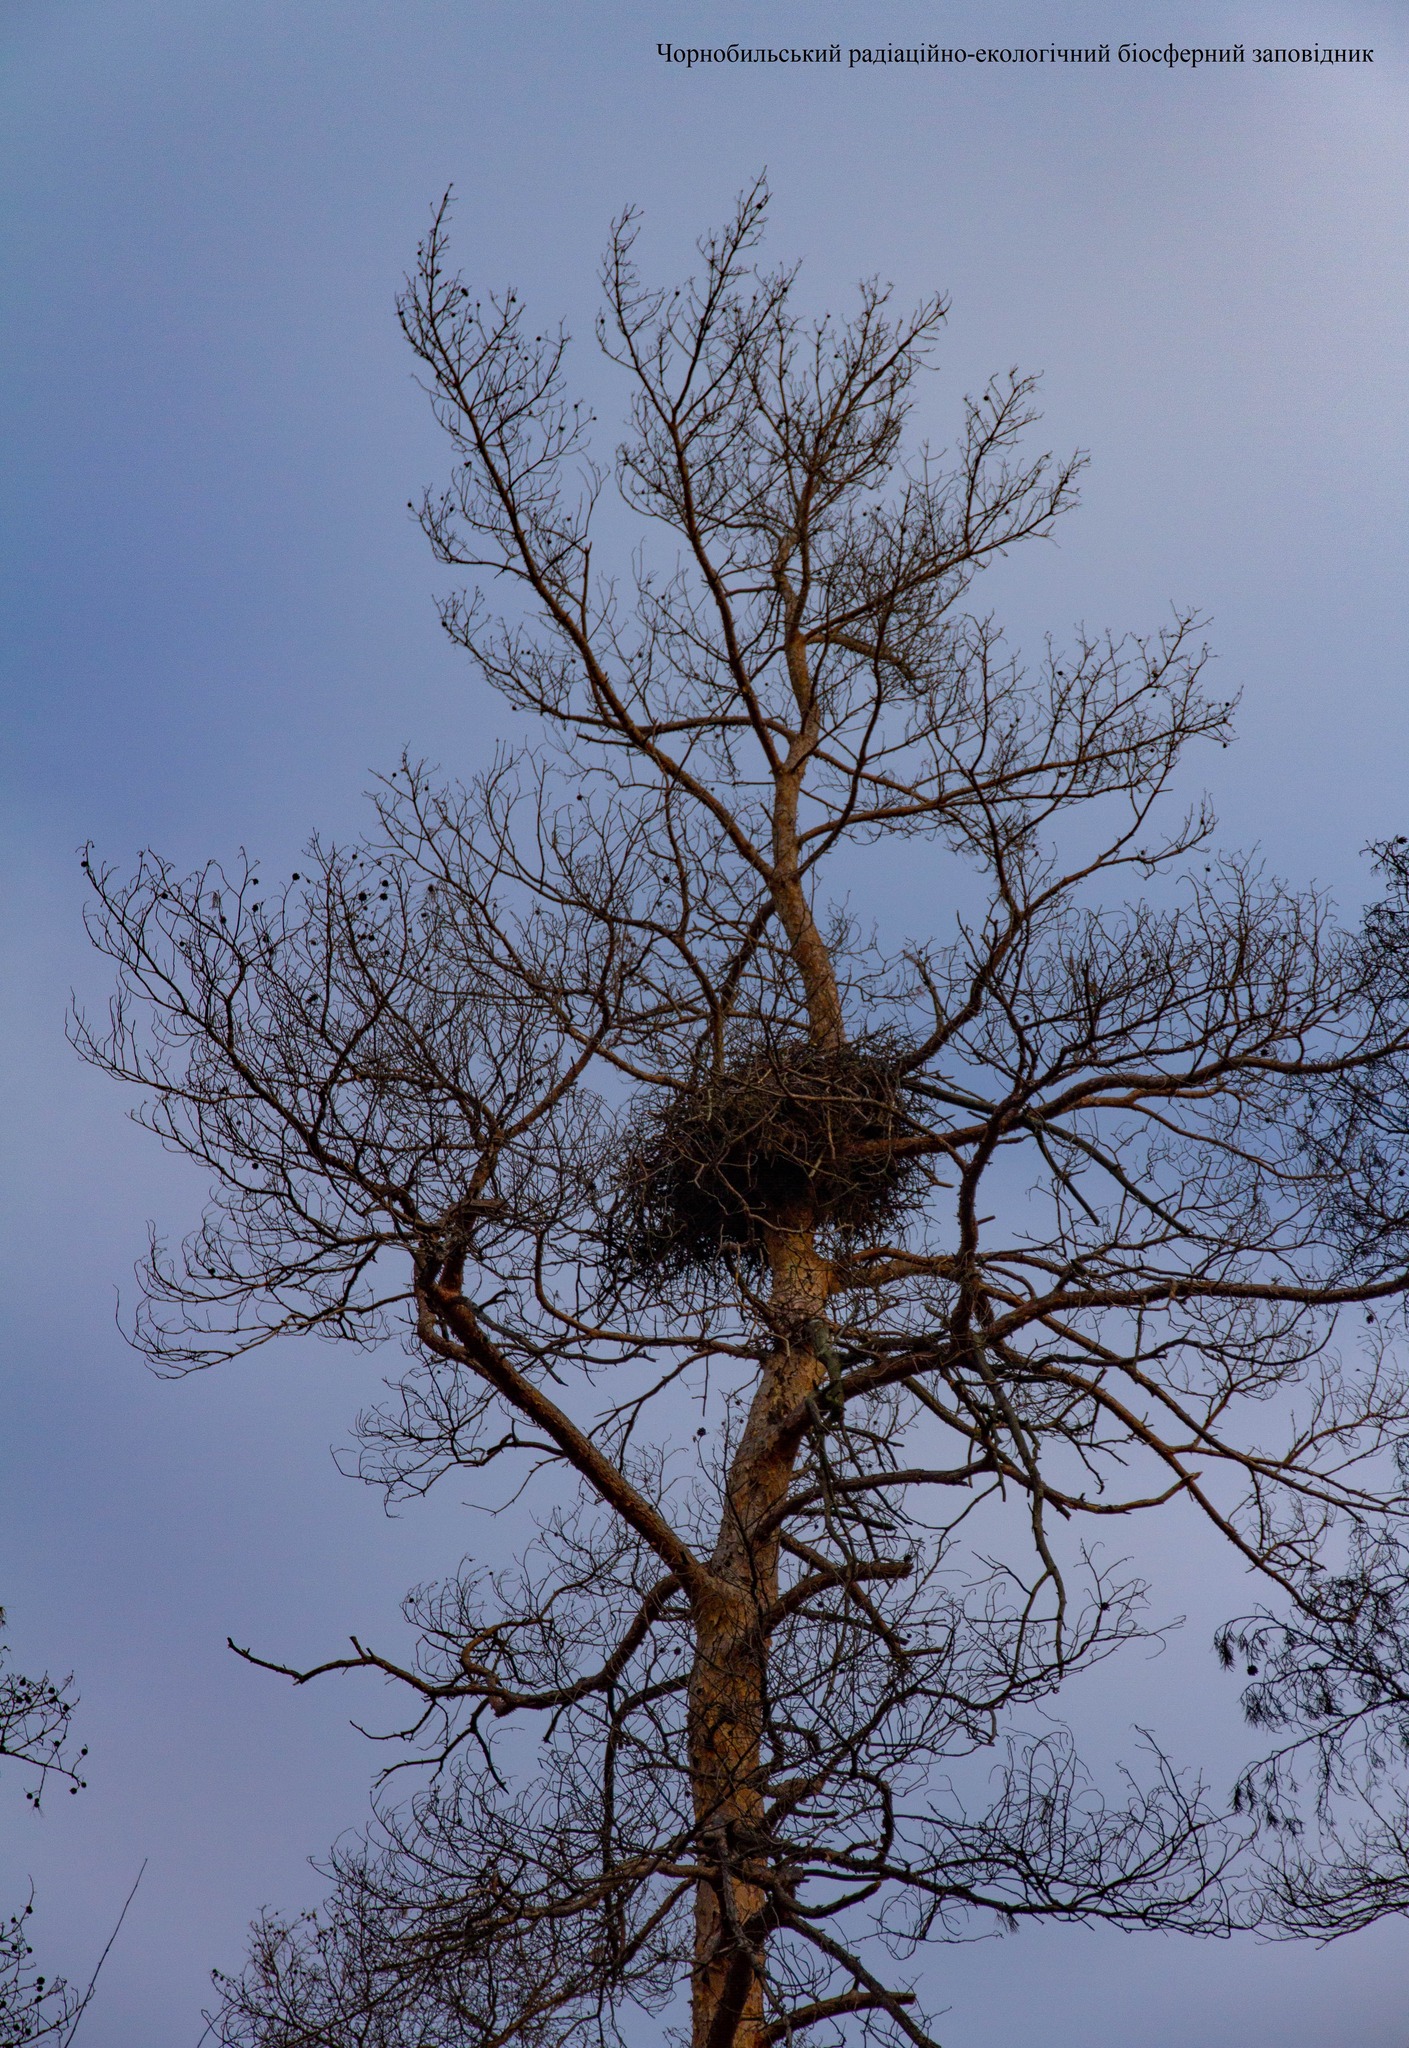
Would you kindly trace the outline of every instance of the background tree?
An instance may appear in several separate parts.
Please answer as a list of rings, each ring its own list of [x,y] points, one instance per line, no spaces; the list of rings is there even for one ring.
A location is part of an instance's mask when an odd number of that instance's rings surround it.
[[[51,1777],[67,1783],[70,1791],[80,1790],[84,1782],[77,1771],[85,1750],[75,1759],[69,1744],[70,1721],[75,1704],[71,1677],[56,1683],[46,1674],[36,1679],[6,1668],[5,1613],[0,1608],[0,1760],[27,1773],[24,1797],[37,1812]],[[65,2034],[75,2023],[83,2005],[62,1978],[51,1979],[35,1969],[28,1935],[34,1896],[0,1925],[0,2048],[13,2048]]]
[[[1343,1313],[1409,1290],[1403,1207],[1385,1198],[1383,1114],[1409,1025],[1396,953],[1245,862],[1213,855],[1206,807],[1160,819],[1185,746],[1228,739],[1231,705],[1206,696],[1192,618],[1148,640],[1085,635],[1029,672],[965,598],[978,572],[1069,508],[1078,464],[1022,454],[1034,384],[1013,372],[968,403],[954,452],[906,452],[906,419],[945,306],[899,317],[872,284],[847,322],[800,318],[793,273],[756,267],[765,196],[756,188],[677,291],[642,283],[627,215],[608,249],[601,341],[632,391],[611,530],[627,569],[606,573],[591,536],[609,476],[589,455],[590,415],[566,396],[564,337],[531,334],[514,293],[477,299],[449,266],[442,206],[401,309],[456,467],[419,513],[438,560],[474,578],[442,623],[535,733],[462,790],[407,764],[383,786],[364,842],[319,845],[287,885],[246,864],[181,877],[153,855],[130,878],[92,867],[95,936],[119,970],[109,1030],[78,1029],[84,1052],[143,1091],[142,1119],[214,1175],[213,1205],[179,1254],[153,1242],[137,1334],[161,1368],[186,1371],[294,1331],[376,1346],[401,1329],[411,1363],[361,1429],[364,1475],[400,1495],[494,1467],[535,1502],[539,1534],[512,1567],[475,1563],[409,1602],[422,1647],[408,1664],[361,1645],[315,1669],[374,1669],[408,1689],[433,1777],[335,1860],[329,1907],[306,1922],[265,1921],[218,2020],[227,2043],[569,2043],[689,1996],[694,2048],[864,2035],[931,2041],[908,1961],[923,1943],[1033,1916],[1215,1931],[1250,1917],[1288,1925],[1292,1863],[1273,1854],[1260,1890],[1236,1879],[1248,1836],[1284,1844],[1290,1812],[1253,1773],[1231,1818],[1157,1751],[1103,1793],[1049,1705],[1068,1678],[1155,1630],[1111,1533],[1152,1512],[1201,1516],[1263,1587],[1287,1643],[1327,1635],[1326,1588],[1351,1558],[1395,1614],[1407,1388],[1385,1342],[1346,1346]],[[865,847],[892,846],[948,928],[897,940],[860,921]]]

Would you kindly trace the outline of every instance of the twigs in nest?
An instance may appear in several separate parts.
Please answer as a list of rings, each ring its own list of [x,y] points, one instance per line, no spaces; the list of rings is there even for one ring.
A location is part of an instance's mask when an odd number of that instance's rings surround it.
[[[619,1196],[614,1217],[617,1255],[624,1266],[644,1275],[708,1270],[730,1261],[753,1267],[764,1262],[768,1232],[804,1223],[844,1241],[892,1223],[907,1207],[920,1176],[902,1142],[913,1132],[900,1095],[901,1049],[885,1041],[865,1041],[831,1051],[792,1037],[743,1047],[722,1070],[707,1073],[637,1116],[618,1175]]]

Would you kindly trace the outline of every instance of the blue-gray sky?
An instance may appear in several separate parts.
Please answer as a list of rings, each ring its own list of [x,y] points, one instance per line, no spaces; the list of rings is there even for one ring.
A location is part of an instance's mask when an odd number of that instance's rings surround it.
[[[226,1633],[293,1655],[387,1630],[405,1585],[455,1565],[477,1522],[449,1496],[391,1523],[328,1457],[377,1371],[317,1347],[164,1387],[127,1353],[112,1319],[149,1215],[179,1229],[200,1188],[123,1121],[124,1103],[69,1056],[60,1029],[69,987],[102,995],[80,935],[79,842],[123,859],[146,842],[188,862],[242,844],[289,863],[307,830],[355,831],[367,780],[405,747],[463,772],[482,761],[496,719],[433,624],[434,572],[403,508],[442,463],[391,309],[431,201],[453,181],[464,262],[589,338],[596,256],[609,218],[630,200],[646,209],[648,258],[668,273],[763,164],[775,188],[773,250],[802,257],[819,307],[878,270],[910,297],[942,285],[954,307],[924,425],[942,439],[964,390],[1012,362],[1043,371],[1049,443],[1091,450],[1084,506],[1055,547],[990,578],[984,595],[1027,641],[1074,625],[1158,626],[1172,599],[1205,609],[1228,695],[1243,692],[1242,743],[1204,766],[1231,844],[1261,843],[1275,867],[1361,900],[1365,841],[1409,826],[1404,600],[1409,23],[1393,5],[772,0],[772,4],[537,0],[5,0],[0,17],[5,784],[3,909],[7,1222],[0,1425],[0,1585],[19,1662],[78,1671],[93,1786],[37,1822],[0,1783],[0,1857],[8,1895],[34,1871],[46,1958],[82,1973],[144,1856],[149,1870],[82,2037],[85,2048],[195,2048],[210,1964],[235,1965],[252,1912],[317,1897],[305,1858],[362,1815],[371,1758],[336,1688],[295,1694],[229,1658]],[[1325,1951],[1039,1931],[933,1959],[951,2048],[999,2048],[1039,2033],[1049,2048],[1407,2048],[1409,1930],[1394,1926]],[[1227,1781],[1242,1737],[1206,1644],[1228,1583],[1177,1538],[1153,1553],[1166,1608],[1191,1615],[1179,1647],[1120,1683],[1110,1715],[1159,1717]],[[685,71],[656,56],[671,41],[1112,43],[1105,67]],[[1373,67],[1139,69],[1113,60],[1130,35],[1148,43],[1373,45]]]

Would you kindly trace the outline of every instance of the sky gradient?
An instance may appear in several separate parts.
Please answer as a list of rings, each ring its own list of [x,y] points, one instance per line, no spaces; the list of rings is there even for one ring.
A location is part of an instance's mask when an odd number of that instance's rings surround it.
[[[596,261],[610,218],[629,202],[646,211],[645,261],[663,277],[687,268],[693,239],[765,164],[775,192],[771,252],[804,259],[807,300],[840,308],[858,276],[880,272],[908,299],[942,286],[953,310],[920,423],[939,442],[955,430],[962,394],[1011,363],[1043,372],[1044,445],[1090,451],[1083,506],[1059,537],[981,586],[1020,645],[1090,625],[1158,629],[1174,601],[1207,613],[1220,695],[1242,695],[1239,746],[1195,764],[1231,846],[1257,845],[1289,880],[1320,879],[1352,914],[1369,891],[1365,842],[1409,827],[1404,580],[1409,222],[1409,16],[1381,4],[1010,4],[516,0],[4,0],[0,29],[3,807],[4,1397],[0,1409],[0,1589],[19,1666],[77,1672],[92,1787],[37,1822],[0,1780],[0,1901],[35,1875],[44,1961],[85,1976],[144,1857],[149,1869],[81,2036],[82,2048],[196,2048],[211,1966],[236,1967],[251,1914],[319,1897],[307,1859],[361,1818],[375,1756],[346,1720],[378,1704],[335,1683],[297,1693],[231,1658],[226,1634],[278,1656],[326,1655],[351,1631],[389,1645],[405,1587],[453,1568],[484,1524],[449,1492],[390,1522],[329,1456],[379,1379],[376,1363],[310,1344],[172,1386],[147,1375],[114,1323],[149,1216],[177,1235],[200,1204],[199,1180],[123,1120],[128,1104],[69,1054],[61,1028],[70,990],[101,1004],[106,989],[82,937],[81,843],[123,863],[148,843],[185,865],[243,846],[288,869],[308,831],[355,833],[369,780],[407,749],[462,774],[484,763],[500,719],[434,623],[436,572],[404,507],[445,465],[391,306],[434,199],[454,183],[460,260],[581,337],[580,376],[609,425],[613,391],[590,349]],[[1046,1930],[933,1956],[946,2048],[1186,2048],[1409,2048],[1409,1930],[1396,1925],[1322,1951]],[[1373,67],[1140,67],[687,71],[657,58],[658,41],[1093,43],[1372,44]],[[1186,1627],[1170,1651],[1079,1706],[1113,1733],[1154,1717],[1227,1784],[1247,1744],[1208,1638],[1242,1589],[1174,1523],[1140,1558]]]

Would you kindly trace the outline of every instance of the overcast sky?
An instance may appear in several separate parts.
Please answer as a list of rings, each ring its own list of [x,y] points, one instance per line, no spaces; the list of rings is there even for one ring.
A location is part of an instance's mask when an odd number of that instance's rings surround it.
[[[37,1821],[0,1782],[0,1899],[35,1874],[44,1959],[83,1975],[144,1857],[148,1870],[81,2048],[196,2048],[210,1965],[237,1966],[250,1915],[317,1899],[307,1859],[361,1817],[374,1757],[346,1720],[378,1705],[337,1686],[296,1692],[235,1662],[226,1635],[293,1657],[327,1654],[350,1632],[389,1641],[404,1587],[452,1568],[485,1524],[449,1494],[392,1522],[330,1459],[378,1368],[309,1346],[172,1386],[149,1377],[113,1322],[149,1217],[178,1232],[200,1200],[199,1182],[124,1123],[125,1102],[70,1057],[61,1029],[69,989],[103,999],[81,935],[80,842],[123,862],[147,842],[185,863],[242,846],[290,866],[307,831],[354,832],[368,780],[407,748],[462,774],[484,762],[497,716],[434,625],[435,573],[404,506],[443,466],[391,307],[434,198],[456,185],[458,253],[482,284],[509,282],[590,344],[596,258],[610,217],[630,201],[646,210],[646,260],[667,276],[763,165],[776,191],[772,251],[806,260],[806,296],[839,308],[857,277],[879,271],[907,298],[943,286],[953,311],[922,425],[943,440],[967,390],[1012,363],[1043,372],[1048,445],[1090,450],[1084,507],[1054,546],[983,586],[1019,642],[1089,624],[1157,628],[1175,601],[1207,612],[1221,695],[1243,694],[1240,746],[1199,766],[1231,845],[1257,844],[1291,880],[1322,879],[1352,913],[1367,891],[1364,843],[1409,826],[1404,579],[1409,228],[1409,18],[1400,4],[1069,4],[556,0],[0,0],[3,279],[4,1094],[7,1204],[0,1458],[0,1590],[20,1666],[77,1671],[92,1788]],[[933,1957],[946,2048],[1409,2048],[1409,1930],[1392,1926],[1324,1951],[1045,1930]],[[1112,1692],[1107,1717],[1157,1717],[1226,1786],[1245,1742],[1208,1636],[1241,1591],[1175,1534],[1151,1554],[1164,1611],[1190,1615],[1177,1647]],[[846,67],[848,46],[1110,42],[1103,67]],[[684,69],[656,56],[662,41],[842,42],[839,68]],[[1246,45],[1247,63],[1177,71],[1116,61],[1128,36],[1147,44]],[[1372,45],[1374,65],[1267,67],[1255,46]],[[583,376],[604,407],[612,394],[584,345]]]

